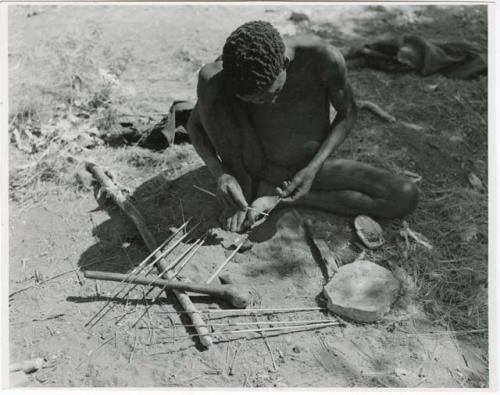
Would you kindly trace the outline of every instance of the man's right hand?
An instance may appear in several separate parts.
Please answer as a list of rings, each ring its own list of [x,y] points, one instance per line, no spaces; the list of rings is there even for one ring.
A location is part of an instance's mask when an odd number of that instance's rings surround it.
[[[217,185],[216,196],[222,204],[226,207],[231,208],[237,210],[246,210],[248,204],[246,200],[242,189],[236,178],[228,174],[223,174],[218,178]]]

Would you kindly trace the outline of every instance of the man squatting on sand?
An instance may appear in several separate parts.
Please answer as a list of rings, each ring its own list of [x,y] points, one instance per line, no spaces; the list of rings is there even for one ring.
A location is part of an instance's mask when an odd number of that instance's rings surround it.
[[[221,216],[222,226],[231,231],[243,231],[259,219],[259,212],[247,209],[249,205],[262,213],[270,210],[281,196],[283,205],[298,205],[345,215],[365,214],[373,217],[384,218],[401,217],[413,211],[417,205],[418,195],[415,186],[404,178],[356,161],[331,157],[353,128],[356,117],[356,107],[352,90],[347,78],[345,61],[339,50],[315,36],[295,36],[282,38],[276,29],[268,22],[254,21],[242,25],[227,38],[221,58],[201,68],[197,89],[198,100],[189,120],[188,130],[195,149],[217,180],[217,197],[225,206]],[[330,103],[336,111],[334,121],[330,122]]]

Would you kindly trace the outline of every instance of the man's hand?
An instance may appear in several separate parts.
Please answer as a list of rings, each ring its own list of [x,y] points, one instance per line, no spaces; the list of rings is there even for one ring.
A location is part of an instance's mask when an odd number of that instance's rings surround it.
[[[219,200],[225,207],[230,208],[236,210],[245,210],[248,205],[241,187],[236,178],[228,174],[223,174],[218,178],[217,185],[216,195]]]
[[[225,207],[221,214],[219,218],[222,228],[228,231],[236,232],[240,232],[245,231],[246,225],[244,225],[247,214],[247,210],[234,209],[229,207]]]
[[[282,201],[286,203],[294,202],[303,197],[309,192],[317,172],[308,167],[306,167],[298,172],[290,182],[286,182],[284,183],[281,196],[283,197]]]

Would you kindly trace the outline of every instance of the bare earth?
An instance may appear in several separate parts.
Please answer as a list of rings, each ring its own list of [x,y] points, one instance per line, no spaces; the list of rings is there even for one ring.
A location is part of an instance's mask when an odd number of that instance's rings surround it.
[[[173,295],[163,295],[151,305],[138,288],[130,300],[117,299],[114,310],[90,330],[83,326],[103,306],[115,284],[85,280],[79,270],[38,285],[40,281],[75,268],[127,273],[148,254],[133,224],[109,202],[97,201],[92,192],[61,186],[28,204],[12,201],[10,207],[10,292],[35,285],[9,299],[10,353],[11,362],[44,356],[51,365],[29,376],[29,386],[101,386],[260,387],[303,386],[340,387],[363,386],[416,387],[479,387],[488,385],[488,355],[471,337],[450,335],[446,326],[428,318],[410,285],[389,316],[377,324],[364,325],[352,323],[313,331],[251,339],[233,336],[215,336],[216,342],[209,350],[201,350],[196,339],[184,336],[194,332],[171,324],[189,323],[174,312],[179,308]],[[217,56],[228,33],[246,20],[263,19],[273,22],[285,35],[297,32],[301,27],[287,20],[292,8],[251,6],[137,7],[58,7],[39,8],[39,15],[26,19],[26,8],[11,8],[9,22],[10,35],[11,99],[20,106],[22,85],[53,79],[45,67],[34,73],[38,61],[42,67],[46,45],[64,34],[76,37],[98,26],[101,39],[113,53],[128,49],[128,65],[113,93],[121,112],[140,114],[165,113],[173,100],[195,100],[196,69]],[[192,188],[194,184],[213,191],[215,185],[191,145],[181,145],[152,156],[138,148],[96,148],[87,155],[116,174],[116,181],[128,188],[158,240],[164,240],[186,218],[193,217],[193,222],[201,222],[195,237],[214,227],[214,235],[181,274],[193,282],[204,282],[230,252],[222,246],[236,237],[219,229],[216,219],[220,208],[214,199]],[[360,254],[350,219],[310,211],[279,210],[253,234],[254,248],[236,256],[223,273],[229,273],[235,281],[255,288],[255,307],[291,307],[324,305],[322,293],[325,278],[306,241],[300,221],[309,217],[333,251],[345,250],[345,264]],[[425,133],[403,130],[395,136],[382,121],[364,116],[356,136],[351,138],[341,155],[362,160],[383,150],[400,156],[384,166],[394,171],[417,170],[426,183],[439,178],[442,167],[453,181],[462,186],[463,170],[453,158],[424,144]],[[361,40],[354,27],[376,11],[346,6],[322,9],[302,8],[316,24],[328,22],[346,37]],[[382,224],[387,242],[380,252],[368,252],[367,258],[384,265],[394,250],[403,251],[406,245],[399,235],[401,220]],[[331,318],[325,310],[261,316],[257,320],[293,320]],[[204,318],[211,323],[251,321],[256,317],[225,317],[213,312]],[[229,306],[195,294],[192,299],[200,309]],[[359,92],[371,78],[384,78],[382,74],[355,75],[351,76]],[[11,146],[10,166],[24,163],[27,156]],[[432,142],[445,151],[451,140],[446,130]],[[468,157],[470,148],[457,144],[454,157]],[[371,98],[388,107],[395,98],[377,95]],[[408,219],[410,224],[418,221],[419,211]],[[408,280],[409,266],[400,278]],[[423,247],[414,245],[410,255]],[[411,12],[400,17],[412,19]]]

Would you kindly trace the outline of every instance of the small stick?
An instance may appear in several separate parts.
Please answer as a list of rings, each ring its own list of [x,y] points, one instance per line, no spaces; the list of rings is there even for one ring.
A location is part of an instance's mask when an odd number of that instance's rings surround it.
[[[233,375],[233,369],[240,351],[244,343],[245,342],[241,341],[240,342],[237,349],[236,350],[228,372],[229,375]]]
[[[262,312],[269,312],[264,314],[272,314],[275,312],[281,312],[285,313],[288,312],[305,311],[309,311],[328,310],[327,308],[321,307],[295,307],[291,308],[246,308],[245,310],[237,309],[208,309],[198,311],[201,313],[220,313],[235,312],[243,314],[243,313]],[[182,313],[185,311],[171,311],[173,312],[166,311],[158,312],[158,314],[171,314]],[[218,318],[217,316],[213,318]]]
[[[216,198],[216,194],[205,189],[201,187],[194,185],[193,186],[194,188],[207,194],[215,198]],[[264,216],[268,216],[269,214],[256,209],[250,206],[247,206],[247,209],[250,210],[254,211]]]
[[[102,311],[102,315],[94,322],[92,324],[89,329],[95,326],[107,313],[113,309],[113,305],[110,305],[113,299],[117,297],[123,291],[129,286],[130,286],[126,293],[120,297],[124,298],[129,295],[137,286],[137,284],[130,285],[125,285],[111,298],[85,325],[86,326],[90,324]],[[153,269],[153,265],[159,261],[165,258],[176,246],[182,242],[194,228],[194,226],[189,232],[185,234],[170,247],[166,250],[160,253],[148,266],[148,270],[146,274],[152,273]],[[140,272],[144,269],[141,269],[138,271],[134,270],[124,277],[122,281],[114,288],[112,292],[121,284],[125,282],[126,283],[133,276],[139,272]],[[183,228],[181,227],[174,233],[176,234]],[[104,312],[103,312],[107,306],[110,307]]]
[[[149,259],[155,255],[162,248],[167,244],[186,226],[189,221],[187,221],[168,238],[145,259],[136,267],[130,272],[128,277],[132,277],[131,276],[142,271],[143,267]],[[104,311],[106,307],[110,304],[112,299],[110,299],[99,311],[95,313],[93,317],[83,326],[89,325],[100,313]],[[124,281],[117,284],[109,293],[112,293],[119,288]],[[114,294],[113,298],[116,298],[124,288],[123,288]]]
[[[33,321],[45,321],[55,319],[61,317],[65,315],[65,313],[59,313],[55,314],[48,316],[44,318],[36,319],[31,320]]]
[[[268,340],[265,334],[264,335],[264,331],[260,331],[261,334],[263,338],[265,344],[270,354],[271,359],[273,366],[274,372],[276,372],[278,370],[273,353]],[[261,325],[257,323],[257,325],[258,329],[262,329]],[[257,317],[255,314],[254,316],[255,319],[258,323],[257,319]]]
[[[15,295],[21,293],[34,287],[48,282],[68,274],[70,274],[74,272],[83,268],[91,266],[96,264],[96,262],[92,262],[84,265],[82,265],[77,269],[73,269],[65,271],[46,279],[38,283],[33,284],[24,288],[14,291],[13,292],[9,294],[9,299],[10,298]]]
[[[133,346],[130,354],[129,357],[128,363],[130,364],[132,360],[135,351],[137,340],[137,331],[135,331]]]
[[[215,332],[216,331],[209,333],[212,335],[217,335],[245,333],[258,333],[264,331],[285,331],[284,333],[289,330],[299,329],[306,330],[335,326],[340,325],[336,321],[331,323],[316,324],[302,325],[293,325],[280,327],[270,328],[261,328],[236,330]],[[199,336],[198,334],[193,334],[189,335],[184,335],[165,338],[170,339],[187,338]]]
[[[367,109],[374,113],[376,115],[377,115],[386,121],[392,123],[396,122],[396,118],[390,114],[385,111],[376,104],[370,101],[365,101],[359,100],[355,103],[357,104],[359,109]]]
[[[216,198],[216,194],[205,189],[196,185],[193,185],[194,188],[199,190],[200,191],[205,193],[215,198]]]
[[[179,261],[187,255],[187,253],[192,252],[187,258],[186,256],[185,262],[187,262],[194,254],[197,250],[197,243],[202,239],[199,239],[192,245],[172,264],[163,271],[156,279],[160,279],[170,268],[176,265],[178,261]],[[147,306],[144,312],[134,323],[131,327],[135,327],[139,322],[149,311],[152,305],[161,294],[166,290],[167,286],[163,286],[155,297],[151,300],[151,304]],[[156,287],[151,287],[150,290],[142,297],[144,298],[152,292]],[[153,279],[147,286],[151,286],[154,281]],[[202,241],[200,245],[204,242]],[[172,276],[175,277],[176,275]],[[197,325],[192,325],[195,326]]]
[[[191,245],[180,255],[169,265],[162,270],[159,275],[156,276],[159,280],[163,275],[176,266],[187,256],[192,252],[198,244],[201,239],[198,239]],[[151,284],[147,285],[150,286]]]
[[[231,322],[223,323],[214,323],[205,325],[208,327],[217,327],[238,326],[261,325],[278,325],[291,324],[307,324],[305,323],[313,324],[317,324],[338,322],[339,321],[330,319],[328,320],[306,320],[284,321],[267,321],[245,322],[241,322],[229,323]],[[179,327],[190,327],[194,325],[190,324],[174,324],[170,326]],[[139,329],[143,329],[146,327],[142,327]]]
[[[228,362],[229,354],[229,350],[231,346],[232,345],[228,343],[226,347],[225,359],[224,366],[224,371],[226,371],[226,367]]]
[[[229,256],[217,269],[212,275],[206,282],[208,284],[214,280],[223,269],[236,254],[239,251],[246,241],[248,237],[248,235],[245,237],[243,237],[236,249],[232,252]]]
[[[199,239],[201,240],[199,243],[193,250],[190,254],[179,266],[177,270],[173,275],[173,277],[177,277],[186,265],[191,259],[202,245],[204,244],[205,240],[206,239]]]

